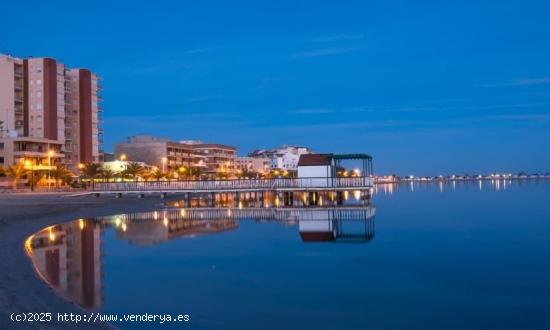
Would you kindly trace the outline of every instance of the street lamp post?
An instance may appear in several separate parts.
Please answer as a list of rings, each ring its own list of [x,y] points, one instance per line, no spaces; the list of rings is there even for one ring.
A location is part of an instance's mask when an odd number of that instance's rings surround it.
[[[25,160],[25,165],[31,168],[31,192],[35,191],[34,190],[34,161],[32,160],[27,160],[26,162]]]
[[[53,157],[54,153],[54,151],[53,150],[49,150],[48,153],[48,191],[50,190],[51,182],[51,158]]]
[[[78,163],[77,167],[78,167],[80,173],[79,174],[79,180],[80,180],[79,184],[82,185],[83,181],[83,171],[85,167],[86,166],[82,163]]]

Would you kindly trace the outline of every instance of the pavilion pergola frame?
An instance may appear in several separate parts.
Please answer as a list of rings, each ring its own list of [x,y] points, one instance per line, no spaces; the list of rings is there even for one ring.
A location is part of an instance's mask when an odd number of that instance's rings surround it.
[[[362,176],[373,176],[373,165],[372,156],[364,153],[357,153],[355,154],[332,154],[331,156],[332,158],[333,172],[334,170],[333,177],[336,177],[336,171],[341,165],[342,161],[351,160],[362,160]]]

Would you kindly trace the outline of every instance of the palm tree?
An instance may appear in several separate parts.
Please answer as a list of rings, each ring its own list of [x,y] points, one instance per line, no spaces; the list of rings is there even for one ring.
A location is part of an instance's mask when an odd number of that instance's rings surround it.
[[[60,182],[66,183],[70,183],[71,180],[73,175],[72,174],[65,166],[61,164],[57,164],[55,168],[51,171],[51,177],[55,179],[55,185],[56,189],[58,187]]]
[[[12,186],[13,190],[17,189],[17,182],[24,176],[28,173],[28,171],[22,163],[18,163],[14,165],[3,169],[4,174],[7,176],[12,178]]]
[[[155,169],[149,173],[149,176],[152,178],[156,179],[158,181],[164,178],[165,176],[165,175],[162,171],[157,168]]]
[[[116,174],[116,173],[110,169],[108,168],[102,168],[100,174],[100,176],[105,180],[103,181],[108,182],[117,175]]]
[[[101,169],[102,165],[97,163],[91,163],[89,164],[85,164],[83,168],[81,170],[84,175],[85,176],[90,179],[93,179],[99,176],[101,172]]]
[[[199,167],[190,167],[189,170],[189,178],[194,178],[199,179],[202,173],[202,169]]]
[[[135,181],[137,181],[138,177],[140,177],[145,171],[144,167],[140,164],[135,162],[130,162],[126,167],[125,171],[124,169],[124,174],[127,176],[131,178]]]

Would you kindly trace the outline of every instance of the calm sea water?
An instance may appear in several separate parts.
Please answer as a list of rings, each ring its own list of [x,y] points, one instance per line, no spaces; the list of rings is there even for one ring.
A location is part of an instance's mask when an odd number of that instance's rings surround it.
[[[200,210],[175,208],[145,214],[119,215],[102,219],[85,219],[45,229],[32,237],[34,262],[41,275],[63,294],[86,308],[107,313],[134,313],[189,314],[191,322],[155,325],[160,328],[190,327],[202,329],[550,329],[550,183],[542,181],[506,182],[495,183],[423,184],[378,187],[372,201],[375,207],[359,207],[357,202],[348,207],[305,211],[289,210],[251,215],[242,210],[220,210],[213,214]],[[116,323],[119,328],[127,329],[144,327],[142,323]]]

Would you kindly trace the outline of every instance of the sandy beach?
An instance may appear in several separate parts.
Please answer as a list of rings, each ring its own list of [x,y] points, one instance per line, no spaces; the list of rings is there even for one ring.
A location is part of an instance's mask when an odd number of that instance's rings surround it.
[[[59,296],[45,283],[37,276],[23,247],[24,241],[31,234],[47,226],[86,217],[90,217],[120,213],[130,210],[135,211],[146,211],[159,207],[164,200],[157,197],[150,197],[142,199],[131,197],[117,199],[113,197],[69,197],[67,193],[33,194],[0,194],[0,269],[0,323],[3,327],[19,329],[54,329],[111,328],[106,324],[82,323],[60,322],[54,321],[47,323],[13,322],[9,319],[12,313],[34,313],[51,312],[54,316],[58,313],[83,313],[82,309]]]

